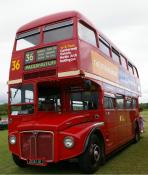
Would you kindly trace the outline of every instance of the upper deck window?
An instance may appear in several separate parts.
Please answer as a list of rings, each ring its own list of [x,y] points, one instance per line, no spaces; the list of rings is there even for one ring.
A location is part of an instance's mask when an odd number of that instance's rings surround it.
[[[43,30],[44,30],[44,41],[45,43],[56,42],[62,40],[64,40],[72,38],[73,34],[73,22],[72,20],[68,20],[68,21],[61,22],[53,24],[52,24],[45,26]]]
[[[100,50],[108,56],[110,57],[110,46],[108,42],[101,37],[99,37],[99,46]]]
[[[133,68],[132,64],[128,63],[128,68],[130,73],[133,74]]]
[[[97,46],[96,41],[95,32],[89,28],[84,25],[80,23],[78,23],[78,34],[80,38],[81,39],[95,46],[96,47]]]
[[[137,78],[138,76],[139,78],[137,70],[134,66],[133,68],[134,74]]]
[[[112,49],[112,57],[113,59],[116,63],[120,64],[120,57],[118,51],[113,48]]]
[[[125,58],[121,55],[120,54],[121,63],[124,68],[127,69],[127,65],[126,58]]]
[[[17,38],[16,49],[17,51],[20,50],[32,47],[38,45],[40,41],[40,33],[39,29],[34,29],[36,30],[33,30],[19,34],[17,35],[16,40]]]

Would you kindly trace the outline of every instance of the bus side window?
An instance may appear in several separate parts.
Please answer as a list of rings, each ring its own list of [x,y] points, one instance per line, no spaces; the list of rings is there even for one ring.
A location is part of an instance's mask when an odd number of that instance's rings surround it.
[[[71,106],[73,111],[86,110],[93,110],[98,109],[98,92],[84,91],[80,91],[78,92],[72,92],[70,93],[71,101]]]
[[[128,68],[129,72],[133,75],[133,68],[132,64],[128,63]]]
[[[91,29],[87,27],[81,23],[79,21],[78,26],[78,34],[80,38],[81,39],[95,46],[96,48],[97,44],[96,41],[96,37],[95,32]]]
[[[138,78],[139,77],[138,74],[137,70],[134,66],[133,68],[134,76]]]
[[[123,67],[127,70],[127,62],[125,57],[121,55],[120,54],[120,58],[122,66]]]
[[[104,99],[104,108],[107,109],[114,109],[114,98],[108,97],[105,96]]]
[[[123,109],[124,107],[124,96],[122,95],[117,95],[116,98],[116,105],[117,109]]]
[[[126,101],[125,105],[126,109],[130,109],[131,108],[132,100],[132,99],[127,97],[126,100]]]
[[[110,57],[110,47],[109,43],[100,36],[99,39],[99,49],[105,54]]]
[[[108,97],[104,97],[104,108],[107,109],[108,107]]]
[[[132,100],[132,108],[135,109],[137,108],[137,101],[134,97]]]
[[[119,52],[113,48],[112,49],[112,58],[116,63],[120,64],[120,59]]]

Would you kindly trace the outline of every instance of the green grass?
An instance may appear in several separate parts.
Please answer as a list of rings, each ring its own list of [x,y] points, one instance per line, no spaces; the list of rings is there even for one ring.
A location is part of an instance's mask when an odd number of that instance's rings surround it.
[[[0,115],[0,118],[3,119],[8,118],[8,115]]]
[[[100,167],[100,168],[96,174],[148,174],[148,111],[143,111],[143,114],[145,122],[145,131],[140,142],[137,144],[132,144],[130,145],[125,149],[121,151],[117,154],[113,156],[107,161],[105,165]],[[66,163],[55,165],[52,164],[47,167],[30,167],[23,169],[20,168],[16,166],[13,162],[11,158],[11,156],[8,150],[7,139],[7,132],[6,130],[4,131],[0,131],[0,173],[3,174],[66,174],[81,173],[78,166],[74,163]]]

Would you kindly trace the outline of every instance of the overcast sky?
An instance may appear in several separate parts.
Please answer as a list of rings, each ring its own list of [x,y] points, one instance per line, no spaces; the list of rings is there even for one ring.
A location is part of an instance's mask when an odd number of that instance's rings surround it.
[[[137,67],[139,71],[141,82],[142,92],[142,96],[141,101],[148,102],[148,41],[148,0],[0,0],[0,103],[7,101],[7,87],[6,83],[8,79],[9,73],[9,68],[11,56],[15,35],[18,28],[26,23],[31,21],[37,18],[50,14],[62,11],[72,10],[76,10],[82,13],[119,48],[126,55],[134,62]]]

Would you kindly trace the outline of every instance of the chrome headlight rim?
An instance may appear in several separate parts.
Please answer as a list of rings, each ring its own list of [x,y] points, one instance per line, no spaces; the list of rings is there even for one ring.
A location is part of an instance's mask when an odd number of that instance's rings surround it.
[[[10,135],[9,138],[9,142],[11,145],[15,145],[16,143],[16,136],[14,135]]]
[[[65,148],[69,149],[73,148],[75,143],[74,139],[75,138],[71,136],[68,136],[64,137],[64,142],[63,140]]]

